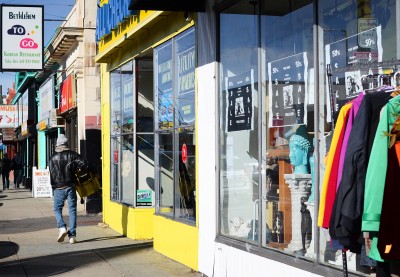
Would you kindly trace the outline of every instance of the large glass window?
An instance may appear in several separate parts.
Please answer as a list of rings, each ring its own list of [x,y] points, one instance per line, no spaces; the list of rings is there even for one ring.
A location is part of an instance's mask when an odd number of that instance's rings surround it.
[[[308,249],[312,249],[312,225],[313,203],[307,202],[311,194],[312,180],[310,169],[310,159],[312,155],[312,137],[314,125],[313,68],[313,8],[312,1],[304,1],[296,5],[291,1],[241,1],[220,13],[220,93],[219,97],[220,129],[220,233],[225,236],[304,257]],[[310,250],[308,257],[314,257]]]
[[[195,29],[191,28],[154,49],[155,61],[154,65],[155,81],[156,114],[155,125],[157,151],[156,155],[157,165],[156,178],[158,190],[158,207],[157,212],[183,221],[192,222],[196,221],[195,180],[195,73],[196,62],[195,39]]]
[[[137,60],[139,61],[131,61],[110,73],[111,117],[111,155],[112,159],[111,168],[111,199],[117,201],[134,206],[153,206],[155,202],[154,191],[154,152],[153,111],[154,110],[152,85],[153,83],[151,61]],[[133,69],[137,66],[137,70]]]
[[[272,248],[283,253],[312,260],[319,258],[319,262],[342,267],[342,246],[328,235],[329,218],[321,223],[316,217],[315,204],[321,200],[314,196],[321,194],[328,151],[335,148],[333,137],[339,113],[344,105],[358,96],[377,88],[399,87],[399,75],[398,16],[399,1],[358,0],[318,1],[318,17],[314,16],[314,1],[238,1],[219,13],[219,59],[220,63],[219,96],[219,178],[219,231],[220,235],[266,248]],[[359,249],[347,252],[346,262],[348,271],[370,273],[377,263],[367,257],[363,238],[357,236]],[[316,137],[318,131],[319,165],[315,165],[314,147]],[[336,180],[332,192],[340,191],[340,183]],[[373,142],[369,141],[364,147],[370,149]],[[315,228],[317,220],[324,228]],[[314,82],[314,76],[318,76],[319,83]],[[342,177],[337,170],[337,179]],[[314,174],[314,168],[320,169]],[[316,96],[314,91],[321,91]]]

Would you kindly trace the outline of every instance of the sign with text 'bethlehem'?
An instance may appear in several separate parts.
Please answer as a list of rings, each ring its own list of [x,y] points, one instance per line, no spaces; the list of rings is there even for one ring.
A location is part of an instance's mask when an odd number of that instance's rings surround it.
[[[43,69],[43,25],[44,20],[43,15],[43,6],[2,5],[1,7],[2,41],[2,57],[1,68],[5,71],[34,71]]]

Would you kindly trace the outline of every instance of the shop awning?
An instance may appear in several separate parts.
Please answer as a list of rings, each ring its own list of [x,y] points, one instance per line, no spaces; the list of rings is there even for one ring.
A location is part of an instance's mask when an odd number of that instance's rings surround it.
[[[130,10],[138,10],[171,11],[195,12],[205,12],[205,0],[131,0],[129,7]]]

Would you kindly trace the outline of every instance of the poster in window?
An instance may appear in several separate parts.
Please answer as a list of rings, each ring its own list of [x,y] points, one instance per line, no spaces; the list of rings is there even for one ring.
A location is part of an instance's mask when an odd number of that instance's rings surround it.
[[[239,131],[246,130],[252,130],[253,126],[253,111],[252,100],[254,88],[253,69],[244,73],[234,76],[226,78],[227,96],[227,132]]]
[[[158,105],[158,124],[159,128],[168,128],[173,126],[173,101],[172,72],[172,42],[167,43],[162,45],[156,49],[156,64],[155,62],[156,70],[156,82]]]
[[[112,135],[117,135],[121,133],[121,106],[120,108],[121,102],[121,86],[120,75],[118,74],[113,74],[111,77],[111,131]]]
[[[176,120],[179,125],[189,124],[194,122],[195,118],[195,75],[196,59],[195,36],[194,29],[191,29],[178,36],[175,41],[176,57],[176,63],[175,67],[177,71],[177,89],[177,116]]]
[[[305,52],[268,63],[269,85],[270,96],[269,107],[270,112],[269,121],[269,127],[276,127],[289,126],[297,124],[303,124],[307,123],[307,114],[306,109],[308,101],[307,91],[308,87],[308,77],[307,73],[308,65],[307,55]]]

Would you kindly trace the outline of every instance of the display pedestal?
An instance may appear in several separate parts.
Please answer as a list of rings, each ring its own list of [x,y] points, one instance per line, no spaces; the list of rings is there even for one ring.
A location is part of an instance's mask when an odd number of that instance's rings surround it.
[[[308,198],[310,194],[311,186],[311,174],[284,174],[285,181],[289,186],[291,193],[291,201],[292,223],[292,230],[291,234],[292,238],[288,246],[285,251],[292,253],[299,250],[303,248],[302,242],[301,225],[301,221],[302,215],[300,211],[301,209],[301,201],[303,197]]]
[[[307,251],[305,255],[308,259],[309,258],[313,259],[315,256],[314,249],[314,245],[312,242],[316,236],[314,225],[314,213],[315,209],[314,202],[310,203],[311,202],[306,202],[307,208],[310,212],[312,221],[312,236],[311,241],[307,249]]]

